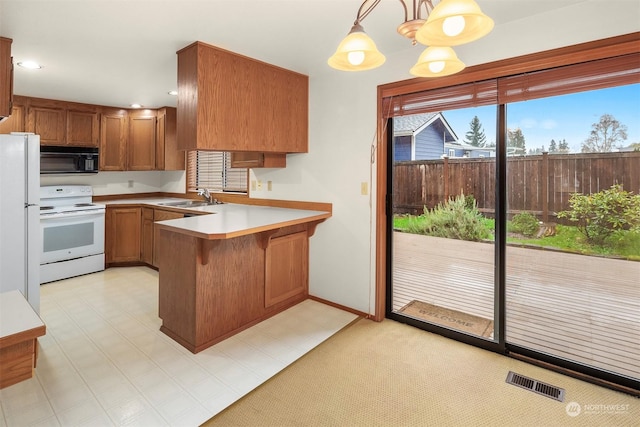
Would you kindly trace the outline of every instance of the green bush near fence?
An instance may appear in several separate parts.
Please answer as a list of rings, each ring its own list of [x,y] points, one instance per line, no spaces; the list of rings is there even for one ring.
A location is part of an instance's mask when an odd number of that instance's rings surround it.
[[[507,221],[507,229],[517,235],[510,234],[507,238],[508,245],[524,245],[528,247],[537,247],[587,255],[611,256],[640,261],[640,227],[631,227],[628,223],[626,229],[618,229],[609,234],[605,242],[599,245],[589,240],[579,227],[558,224],[555,235],[538,238],[536,236],[539,225],[537,218],[533,214],[523,213],[514,216],[511,221]],[[431,210],[425,208],[424,213],[418,216],[408,215],[399,215],[394,217],[393,226],[395,230],[417,234],[474,241],[490,241],[494,239],[495,219],[482,217],[474,203],[469,202],[470,197],[462,195],[443,203]],[[640,214],[635,218],[640,219]]]
[[[572,194],[569,203],[571,209],[557,213],[558,218],[566,218],[575,223],[578,229],[590,242],[598,246],[606,246],[607,240],[611,238],[616,232],[621,230],[640,231],[640,195],[634,195],[630,192],[624,191],[622,185],[613,185],[610,189],[587,195],[579,193]]]
[[[540,227],[540,223],[538,219],[533,214],[527,213],[520,213],[516,214],[508,224],[507,229],[511,232],[520,234],[527,237],[531,237],[536,236],[538,232]]]
[[[462,194],[443,203],[441,203],[433,209],[424,208],[424,213],[419,216],[407,216],[400,226],[406,231],[411,233],[428,235],[428,236],[448,238],[473,241],[480,241],[485,240],[491,237],[491,232],[486,226],[484,222],[484,218],[477,209],[475,201],[472,197],[466,197]]]

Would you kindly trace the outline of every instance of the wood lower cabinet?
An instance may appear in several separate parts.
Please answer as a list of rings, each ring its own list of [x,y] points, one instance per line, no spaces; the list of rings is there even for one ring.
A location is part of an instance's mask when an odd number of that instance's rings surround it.
[[[317,223],[308,223],[226,239],[207,240],[161,228],[157,237],[159,241],[159,316],[163,321],[161,330],[189,350],[196,353],[296,304],[308,298],[308,238]]]
[[[141,252],[141,207],[107,207],[105,233],[105,259],[107,264],[117,263],[140,262]]]
[[[147,264],[153,264],[153,255],[154,249],[153,245],[154,239],[154,209],[152,208],[143,207],[141,210],[141,255],[140,257],[141,261]]]
[[[301,294],[306,294],[308,287],[308,245],[308,235],[306,230],[271,239],[265,251],[265,307],[269,307]]]

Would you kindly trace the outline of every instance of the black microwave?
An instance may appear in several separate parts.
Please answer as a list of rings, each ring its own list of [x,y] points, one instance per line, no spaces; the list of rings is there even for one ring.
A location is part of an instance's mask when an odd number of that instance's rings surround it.
[[[99,166],[99,150],[95,147],[50,146],[40,146],[40,174],[50,174],[97,173]]]

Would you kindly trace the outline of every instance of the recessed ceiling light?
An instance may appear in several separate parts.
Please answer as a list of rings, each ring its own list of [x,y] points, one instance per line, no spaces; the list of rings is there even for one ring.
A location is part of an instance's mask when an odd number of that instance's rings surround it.
[[[22,61],[17,63],[18,66],[29,69],[41,69],[44,67],[38,63],[34,61],[29,61],[31,60],[27,61]]]
[[[140,108],[143,106],[140,104],[134,103],[129,106],[132,108]]]
[[[178,91],[176,90],[172,90],[167,93],[170,95],[176,96],[178,95]]]

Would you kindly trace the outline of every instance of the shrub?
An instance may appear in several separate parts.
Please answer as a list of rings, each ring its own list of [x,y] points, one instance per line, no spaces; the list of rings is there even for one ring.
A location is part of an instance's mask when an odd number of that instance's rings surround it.
[[[430,236],[473,241],[480,241],[490,237],[490,233],[483,222],[483,217],[478,211],[474,199],[470,209],[467,206],[467,197],[460,195],[453,199],[449,199],[445,204],[441,203],[432,210],[425,209],[424,213],[421,221],[410,224],[409,228],[420,228],[410,232],[416,232]]]
[[[537,218],[533,215],[529,213],[520,213],[515,215],[509,224],[508,229],[513,232],[521,234],[528,237],[533,237],[538,233],[539,229],[539,222]]]
[[[603,245],[609,236],[618,230],[640,230],[640,196],[623,190],[622,185],[613,185],[610,189],[589,195],[585,195],[578,193],[572,194],[569,203],[571,210],[557,213],[559,218],[567,218],[571,221],[576,222],[576,226],[589,242],[598,245]]]

